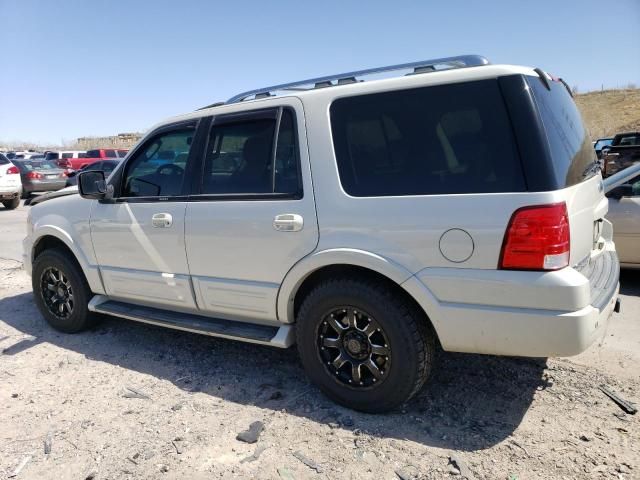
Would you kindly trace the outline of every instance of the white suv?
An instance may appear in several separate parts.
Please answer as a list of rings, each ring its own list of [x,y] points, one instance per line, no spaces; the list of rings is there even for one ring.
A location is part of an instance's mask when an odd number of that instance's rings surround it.
[[[281,347],[296,343],[307,374],[331,399],[358,410],[381,412],[404,403],[421,388],[430,373],[437,344],[447,351],[526,356],[576,355],[602,335],[611,313],[617,309],[619,267],[595,154],[566,84],[537,69],[490,64],[481,56],[463,56],[330,76],[251,91],[216,105],[163,122],[152,129],[105,182],[103,172],[80,173],[78,194],[43,201],[31,210],[23,264],[32,274],[36,302],[46,320],[59,330],[75,333],[89,326],[96,312],[187,331]],[[410,74],[368,81],[362,78],[393,71]]]
[[[0,201],[6,209],[14,209],[19,206],[22,190],[20,171],[4,154],[0,153]]]

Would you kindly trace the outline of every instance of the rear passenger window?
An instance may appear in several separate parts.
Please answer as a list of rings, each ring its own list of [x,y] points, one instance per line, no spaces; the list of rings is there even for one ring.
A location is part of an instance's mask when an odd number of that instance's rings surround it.
[[[268,118],[240,120],[236,122],[214,125],[211,130],[204,170],[202,189],[202,194],[295,194],[299,192],[298,152],[294,122],[294,117],[291,111],[285,109],[282,113],[278,134],[276,139],[277,120]]]
[[[523,172],[505,106],[495,79],[437,86],[337,99],[330,108],[334,144],[341,183],[346,192],[353,196],[393,196],[526,191]]]
[[[118,158],[118,157],[115,150],[113,150],[107,149],[109,150],[105,150],[105,157],[108,158]]]

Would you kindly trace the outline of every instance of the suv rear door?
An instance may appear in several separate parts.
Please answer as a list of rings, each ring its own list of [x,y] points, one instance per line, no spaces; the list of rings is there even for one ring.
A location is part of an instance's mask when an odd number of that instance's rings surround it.
[[[191,288],[184,242],[184,225],[186,202],[190,188],[191,169],[200,149],[196,136],[198,122],[194,120],[164,127],[155,132],[130,156],[125,164],[110,181],[114,184],[116,195],[115,202],[95,202],[91,216],[91,236],[106,292],[110,297],[151,306],[196,310]],[[160,152],[172,151],[171,157],[158,162],[158,154]]]
[[[186,222],[186,244],[191,276],[198,307],[209,314],[233,320],[251,319],[265,322],[276,321],[276,298],[281,283],[290,268],[317,246],[318,230],[309,163],[302,105],[296,98],[283,98],[276,107],[214,117],[209,132],[208,141],[199,176],[187,207]]]

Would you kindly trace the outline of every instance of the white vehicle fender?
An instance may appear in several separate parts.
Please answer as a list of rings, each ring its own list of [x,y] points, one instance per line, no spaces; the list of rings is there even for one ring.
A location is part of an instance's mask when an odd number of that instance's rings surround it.
[[[307,277],[316,271],[324,267],[336,265],[349,265],[366,268],[382,275],[400,285],[412,276],[411,272],[399,264],[381,256],[367,251],[349,248],[334,248],[316,252],[300,260],[287,274],[280,287],[277,299],[277,313],[279,321],[286,323],[294,323],[294,299],[299,288]]]

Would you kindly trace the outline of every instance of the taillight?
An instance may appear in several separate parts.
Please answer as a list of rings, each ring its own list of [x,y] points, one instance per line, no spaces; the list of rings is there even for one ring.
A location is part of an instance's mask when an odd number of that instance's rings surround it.
[[[67,159],[62,159],[57,162],[57,163],[60,168],[70,168],[71,166],[70,161]]]
[[[20,173],[18,168],[16,166],[12,166],[8,168],[6,172],[8,174],[18,174]]]
[[[26,175],[27,178],[32,179],[39,179],[43,178],[43,175],[41,173],[32,171]]]
[[[64,171],[60,173],[59,176],[61,178],[67,178],[68,174],[67,176],[67,173]]]
[[[556,204],[526,207],[516,210],[512,216],[506,231],[501,254],[500,263],[500,269],[527,270],[557,270],[568,266],[570,249],[570,235],[568,214],[565,202]]]

